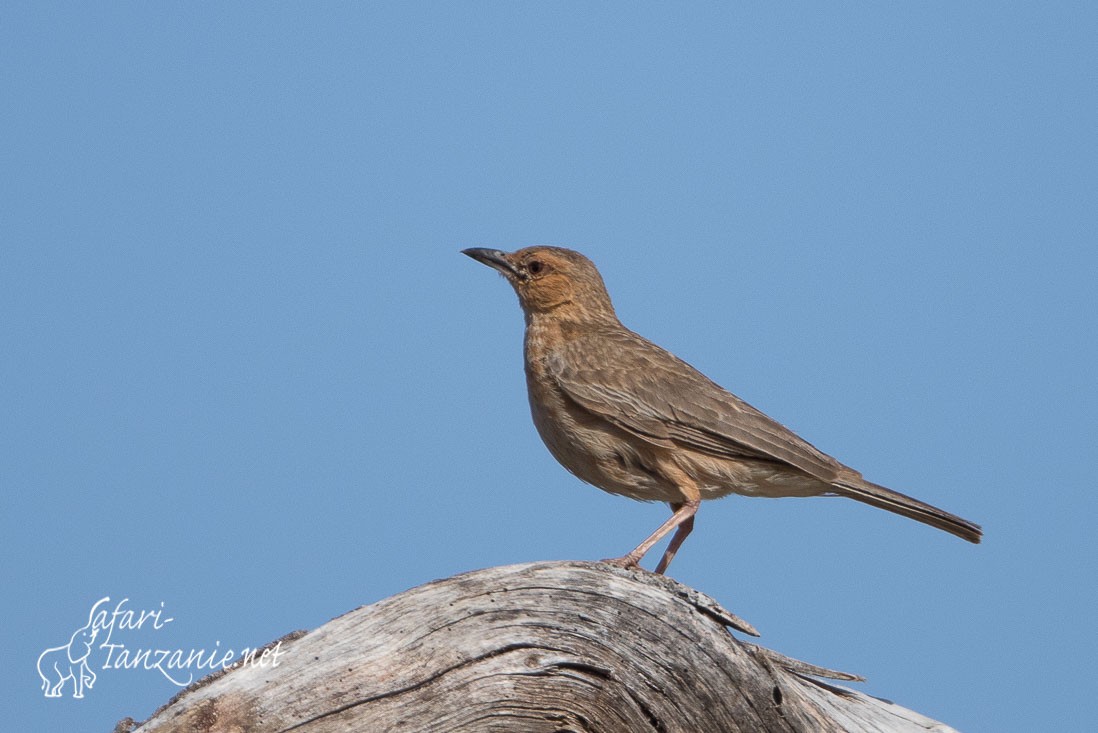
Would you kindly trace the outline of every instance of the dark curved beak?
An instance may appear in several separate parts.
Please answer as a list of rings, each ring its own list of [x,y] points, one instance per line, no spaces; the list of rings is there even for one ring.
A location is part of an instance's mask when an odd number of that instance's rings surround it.
[[[507,253],[498,250],[483,248],[470,248],[462,250],[462,253],[481,263],[496,269],[504,275],[510,277],[519,275],[517,270],[507,257]]]

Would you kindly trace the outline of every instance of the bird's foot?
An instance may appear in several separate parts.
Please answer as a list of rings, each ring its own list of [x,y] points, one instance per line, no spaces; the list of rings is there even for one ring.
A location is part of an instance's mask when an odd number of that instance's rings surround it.
[[[639,568],[639,558],[635,557],[631,554],[615,558],[602,559],[601,562],[625,569]]]

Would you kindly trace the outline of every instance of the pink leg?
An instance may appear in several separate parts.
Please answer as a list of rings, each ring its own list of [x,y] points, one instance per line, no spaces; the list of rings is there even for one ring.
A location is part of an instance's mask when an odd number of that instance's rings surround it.
[[[638,566],[640,561],[650,549],[673,529],[678,529],[656,572],[663,573],[675,553],[692,529],[694,516],[700,504],[700,500],[694,499],[677,505],[671,504],[675,510],[674,514],[646,539],[631,552],[622,557],[603,561],[625,568]]]
[[[692,513],[686,520],[681,523],[677,529],[656,568],[655,572],[658,574],[663,574],[671,562],[680,547],[692,530],[694,525],[695,517]],[[683,504],[672,504],[671,507],[674,512],[678,512]]]

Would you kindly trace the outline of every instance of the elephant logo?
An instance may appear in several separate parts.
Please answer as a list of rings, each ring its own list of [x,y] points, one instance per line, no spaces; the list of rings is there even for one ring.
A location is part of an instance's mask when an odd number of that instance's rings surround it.
[[[99,630],[93,623],[95,609],[103,602],[110,599],[104,599],[92,607],[87,624],[75,631],[67,644],[47,649],[38,657],[37,670],[42,680],[41,689],[46,697],[62,697],[65,683],[72,680],[72,698],[83,698],[85,689],[92,689],[96,680],[96,676],[87,663]]]

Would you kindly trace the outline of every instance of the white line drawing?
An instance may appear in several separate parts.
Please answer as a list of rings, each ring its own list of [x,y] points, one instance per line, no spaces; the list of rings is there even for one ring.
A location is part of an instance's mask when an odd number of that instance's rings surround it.
[[[87,661],[99,629],[93,626],[94,610],[103,602],[109,601],[109,597],[101,600],[92,607],[87,624],[74,632],[66,645],[46,649],[38,658],[37,669],[42,681],[41,688],[45,697],[62,697],[65,681],[72,680],[73,698],[83,698],[85,688],[92,689],[96,680],[96,676],[89,666]]]

